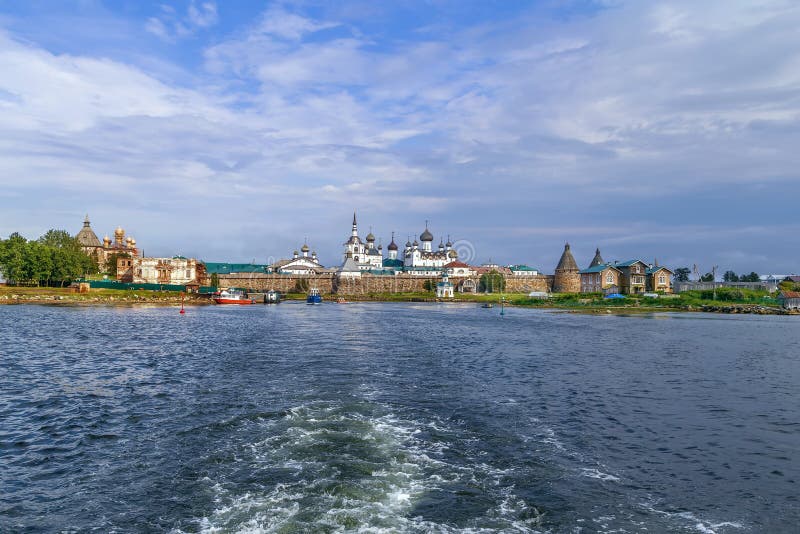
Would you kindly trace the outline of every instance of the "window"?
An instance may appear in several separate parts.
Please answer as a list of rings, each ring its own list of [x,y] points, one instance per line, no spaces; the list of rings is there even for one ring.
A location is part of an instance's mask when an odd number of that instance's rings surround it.
[[[658,280],[659,284],[661,285],[665,285],[666,283],[666,278],[664,274],[660,274]]]
[[[606,282],[611,285],[614,281],[613,273],[609,271],[606,278]]]

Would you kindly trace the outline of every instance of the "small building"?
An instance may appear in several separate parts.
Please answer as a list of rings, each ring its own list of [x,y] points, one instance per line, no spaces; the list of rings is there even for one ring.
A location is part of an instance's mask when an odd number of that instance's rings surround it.
[[[301,248],[302,256],[295,250],[291,259],[282,259],[277,261],[270,265],[265,271],[269,274],[309,275],[319,274],[324,270],[324,266],[319,262],[315,251],[311,251],[307,243],[304,243]]]
[[[172,285],[198,285],[197,263],[196,259],[191,259],[180,256],[176,256],[172,258],[118,258],[117,262],[118,266],[117,277],[119,281],[131,283],[165,284]]]
[[[785,309],[796,310],[800,310],[800,292],[794,291],[782,291],[778,297],[778,301],[781,306]]]
[[[360,278],[362,274],[362,270],[359,264],[351,257],[347,257],[344,261],[342,265],[337,272],[337,276],[341,278],[346,278],[351,279],[356,278]]]
[[[462,277],[473,276],[475,273],[468,264],[458,261],[452,261],[444,266],[445,271],[448,276],[455,277]]]
[[[539,276],[539,270],[522,264],[518,265],[509,265],[508,268],[514,276]]]
[[[656,265],[646,269],[647,281],[647,290],[652,292],[669,294],[667,293],[672,293],[671,278],[672,280],[673,271],[665,267]]]
[[[443,272],[441,279],[437,284],[436,289],[436,298],[454,298],[454,293],[453,284],[449,280],[447,272]]]

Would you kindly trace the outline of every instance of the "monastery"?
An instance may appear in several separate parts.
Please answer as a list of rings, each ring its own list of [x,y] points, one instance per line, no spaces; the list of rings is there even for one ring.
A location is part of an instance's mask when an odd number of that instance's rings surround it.
[[[92,229],[88,215],[76,237],[84,252],[96,259],[101,270],[108,270],[108,262],[115,257],[117,262],[117,280],[125,282],[195,286],[208,285],[211,275],[216,275],[223,285],[287,291],[296,286],[298,281],[313,278],[313,282],[325,292],[352,293],[423,291],[434,286],[437,295],[450,296],[454,290],[461,292],[483,291],[479,283],[483,274],[498,273],[505,278],[507,292],[642,294],[646,292],[671,293],[673,272],[668,268],[637,259],[609,262],[604,261],[598,247],[587,269],[580,269],[572,253],[570,245],[566,243],[553,275],[547,275],[525,265],[502,266],[494,264],[472,266],[462,261],[448,236],[446,243],[442,237],[437,247],[432,246],[435,239],[427,222],[423,231],[413,242],[409,238],[401,252],[393,233],[385,254],[382,246],[371,231],[362,239],[359,235],[357,218],[354,212],[349,236],[343,244],[342,261],[340,267],[326,268],[306,242],[287,259],[278,260],[269,265],[210,263],[178,256],[170,258],[141,258],[134,238],[126,235],[121,226],[114,230],[114,242],[106,235],[101,243]]]

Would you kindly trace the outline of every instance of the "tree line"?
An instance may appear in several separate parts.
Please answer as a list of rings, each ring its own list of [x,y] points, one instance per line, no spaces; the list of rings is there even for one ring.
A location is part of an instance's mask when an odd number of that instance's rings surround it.
[[[738,275],[733,271],[728,270],[723,275],[723,281],[728,282],[759,282],[760,278],[758,273],[754,272]],[[675,270],[674,279],[677,282],[686,282],[690,281],[691,270],[687,267],[682,267]],[[713,282],[715,277],[713,273],[707,273],[699,277],[699,281],[704,282]]]
[[[77,239],[64,230],[51,229],[38,239],[29,241],[18,233],[12,233],[6,240],[0,239],[0,271],[9,284],[24,285],[58,285],[63,286],[84,275],[97,273],[98,269],[96,261],[83,252]]]

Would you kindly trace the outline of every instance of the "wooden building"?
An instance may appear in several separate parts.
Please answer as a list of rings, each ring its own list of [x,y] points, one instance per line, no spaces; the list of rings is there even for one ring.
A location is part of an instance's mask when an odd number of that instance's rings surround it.
[[[671,282],[673,271],[665,267],[656,265],[647,269],[646,273],[647,277],[647,291],[667,294],[672,293],[672,287]]]
[[[778,301],[784,309],[800,310],[800,292],[792,291],[782,291],[778,297]]]

